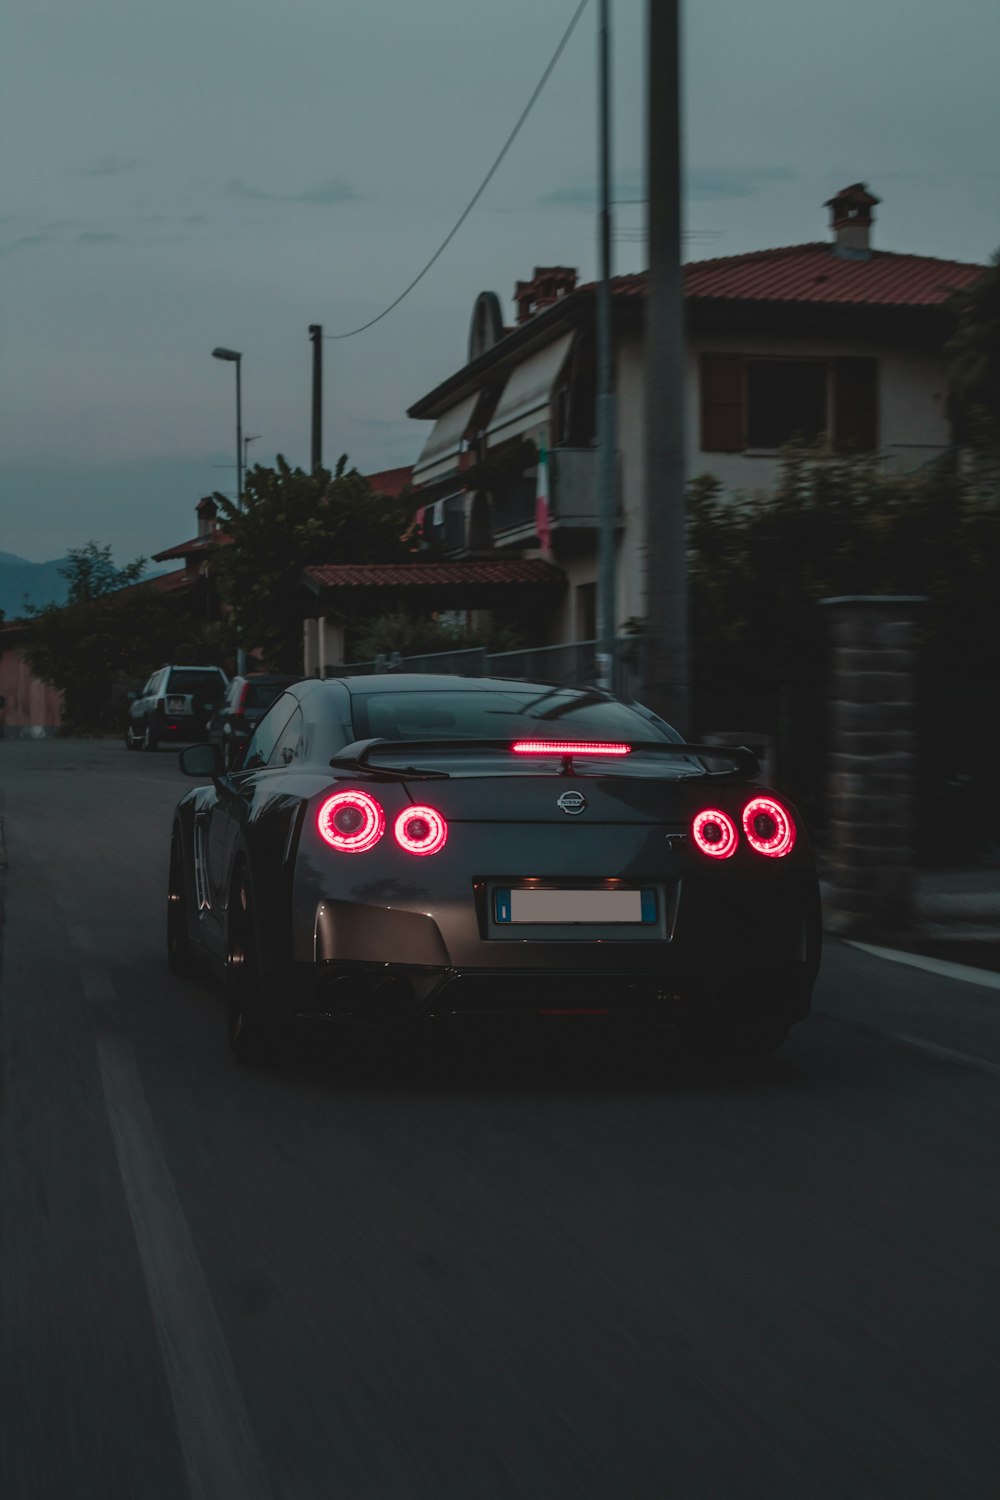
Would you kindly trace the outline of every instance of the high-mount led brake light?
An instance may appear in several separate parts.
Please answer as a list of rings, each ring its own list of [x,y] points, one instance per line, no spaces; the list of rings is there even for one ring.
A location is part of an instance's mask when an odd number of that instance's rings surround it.
[[[692,836],[697,847],[700,851],[711,858],[722,859],[730,857],[735,853],[738,843],[737,829],[731,818],[724,812],[716,808],[707,808],[696,814],[692,822]]]
[[[440,812],[426,805],[417,805],[405,809],[395,820],[393,832],[397,842],[404,851],[416,855],[431,855],[440,851],[447,841],[447,822]]]
[[[631,753],[631,745],[622,743],[544,740],[525,740],[514,742],[511,747],[513,753],[534,755],[613,756],[624,756]]]
[[[759,854],[775,858],[786,856],[794,847],[796,835],[792,817],[781,804],[771,797],[760,796],[752,799],[743,809],[742,818],[743,829],[752,848]]]
[[[385,828],[385,815],[381,804],[366,791],[352,790],[334,793],[322,803],[317,815],[317,830],[327,844],[339,852],[357,854],[371,849],[383,835]]]

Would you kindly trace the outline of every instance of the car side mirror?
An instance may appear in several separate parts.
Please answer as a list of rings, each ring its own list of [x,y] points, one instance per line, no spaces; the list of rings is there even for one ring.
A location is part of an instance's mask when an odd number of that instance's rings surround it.
[[[132,690],[128,690],[126,694],[127,701],[132,702],[136,700],[137,696],[136,692]]]
[[[217,746],[212,744],[202,743],[189,746],[180,752],[179,763],[183,774],[190,777],[209,778],[214,781],[221,776],[223,769],[221,756]]]

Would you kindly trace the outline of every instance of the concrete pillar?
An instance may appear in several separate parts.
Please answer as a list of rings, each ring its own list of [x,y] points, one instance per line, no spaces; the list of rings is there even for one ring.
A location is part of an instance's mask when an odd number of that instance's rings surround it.
[[[317,621],[317,652],[318,674],[323,679],[326,674],[326,617],[320,616]]]
[[[829,806],[829,892],[826,901],[826,928],[843,936],[885,941],[905,934],[913,923],[915,734],[914,729],[916,616],[925,600],[918,596],[846,596],[820,601],[828,611],[831,631]]]
[[[310,677],[317,674],[319,659],[317,621],[313,618],[305,618],[303,624],[303,676]]]

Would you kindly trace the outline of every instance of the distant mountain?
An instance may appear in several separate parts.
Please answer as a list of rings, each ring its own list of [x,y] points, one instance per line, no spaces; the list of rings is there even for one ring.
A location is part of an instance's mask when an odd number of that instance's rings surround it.
[[[0,551],[0,605],[6,624],[25,615],[25,602],[42,608],[49,603],[65,604],[68,592],[68,583],[59,570],[67,565],[69,558],[62,558],[43,563],[33,563],[13,554]],[[177,569],[176,561],[165,564],[148,565],[142,576],[144,580]]]
[[[25,602],[42,607],[50,603],[62,604],[66,600],[68,588],[67,580],[60,575],[59,569],[66,566],[68,559],[63,558],[43,563],[33,563],[13,554],[0,551],[0,607],[8,623],[23,616]]]

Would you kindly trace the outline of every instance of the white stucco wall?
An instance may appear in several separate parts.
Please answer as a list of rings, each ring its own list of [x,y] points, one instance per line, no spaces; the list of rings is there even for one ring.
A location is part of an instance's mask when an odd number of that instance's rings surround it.
[[[931,458],[948,442],[948,428],[944,408],[944,364],[942,358],[892,345],[886,339],[770,337],[716,334],[692,338],[686,353],[685,444],[687,477],[711,472],[729,492],[772,488],[778,476],[777,456],[702,452],[700,444],[699,358],[705,352],[771,356],[825,357],[862,356],[878,359],[879,444],[888,468],[910,469]],[[617,348],[618,444],[620,450],[625,528],[619,551],[617,615],[620,621],[645,614],[644,543],[644,401],[642,339],[637,335],[621,339]]]

